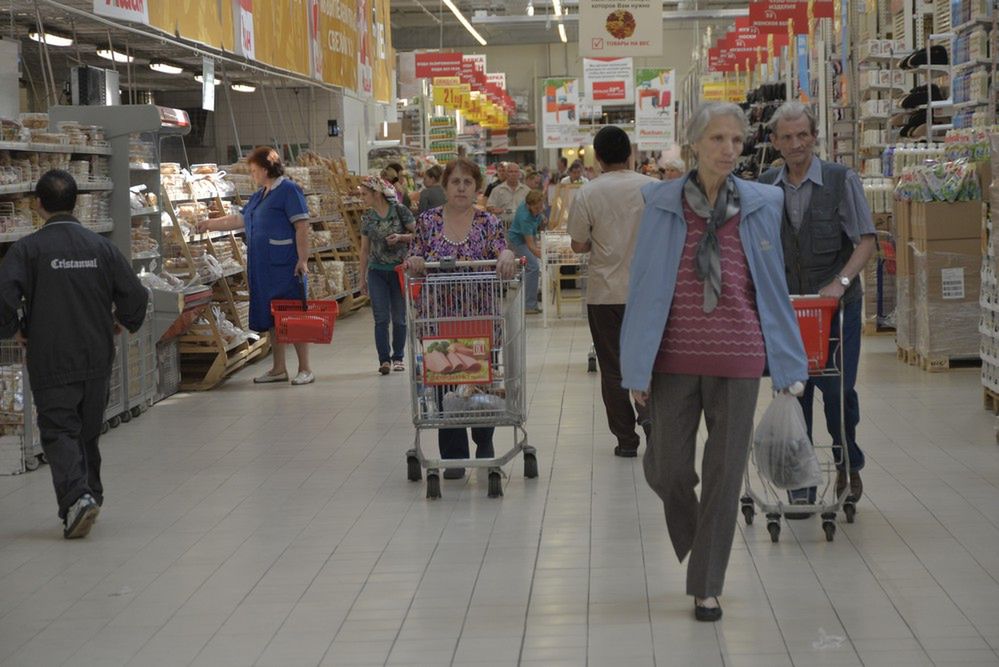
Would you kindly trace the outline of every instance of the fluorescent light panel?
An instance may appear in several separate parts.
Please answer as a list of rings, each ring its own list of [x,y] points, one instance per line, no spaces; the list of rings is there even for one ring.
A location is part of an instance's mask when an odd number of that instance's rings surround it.
[[[564,23],[558,22],[558,28],[559,36],[562,43],[567,43],[567,36]]]
[[[60,47],[66,47],[72,45],[74,42],[72,38],[54,33],[46,31],[44,35],[44,43],[49,46]],[[41,43],[43,40],[43,36],[36,31],[30,31],[28,34],[29,39]]]
[[[163,62],[152,62],[149,66],[151,70],[161,73],[174,75],[181,74],[184,70],[182,67]]]
[[[234,83],[231,85],[231,89],[236,92],[247,93],[251,93],[255,92],[256,88],[254,85],[245,83]]]
[[[134,62],[135,58],[129,55],[115,51],[110,51],[112,50],[104,48],[102,49],[98,49],[96,53],[100,57],[104,59],[118,63],[129,63]]]
[[[204,81],[202,74],[198,74],[194,76],[194,78],[198,83],[203,83]],[[222,83],[220,79],[214,77],[213,82],[215,86],[219,85]]]
[[[456,6],[452,0],[443,0],[443,2],[466,29],[482,46],[486,46],[487,42],[469,22]]]

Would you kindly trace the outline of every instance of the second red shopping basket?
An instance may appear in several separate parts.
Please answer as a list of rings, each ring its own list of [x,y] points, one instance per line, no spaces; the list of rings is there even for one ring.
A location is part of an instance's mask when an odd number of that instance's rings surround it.
[[[829,352],[829,346],[832,329],[839,311],[839,300],[831,297],[809,296],[792,296],[791,300],[797,317],[800,331],[808,363],[808,369],[810,373],[819,372],[826,368]]]

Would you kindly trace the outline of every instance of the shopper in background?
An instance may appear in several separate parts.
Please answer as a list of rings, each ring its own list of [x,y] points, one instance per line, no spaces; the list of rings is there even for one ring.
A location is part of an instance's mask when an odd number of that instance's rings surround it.
[[[114,336],[123,326],[134,334],[142,326],[146,313],[149,293],[137,278],[129,260],[107,239],[84,228],[73,215],[77,197],[77,183],[68,172],[55,170],[44,173],[35,186],[36,210],[46,222],[38,231],[14,243],[0,264],[0,337],[16,337],[26,347],[27,365],[43,450],[50,467],[65,539],[86,537],[104,504],[99,437],[107,405],[114,354]]]
[[[809,436],[812,432],[812,406],[815,386],[822,392],[827,428],[832,439],[839,470],[836,487],[838,497],[850,486],[850,496],[854,502],[860,499],[863,489],[860,472],[866,461],[856,441],[856,429],[860,419],[859,398],[855,389],[861,346],[863,293],[858,277],[876,250],[876,230],[858,173],[844,166],[819,159],[814,153],[818,135],[815,113],[808,107],[796,101],[783,104],[771,118],[772,141],[785,160],[783,168],[766,171],[758,180],[777,185],[784,193],[782,238],[788,288],[794,294],[817,294],[842,301],[844,367],[842,371],[846,443],[849,460],[849,480],[843,469],[840,394],[840,377],[815,378],[809,382],[802,400]],[[814,503],[816,488],[791,491],[792,502]],[[789,518],[807,518],[809,513],[785,515]],[[837,357],[831,350],[829,358],[831,366]]]
[[[522,204],[530,190],[527,185],[521,182],[521,171],[519,165],[515,163],[507,163],[505,171],[506,179],[503,183],[497,185],[488,198],[487,209],[501,219],[508,230],[517,208]]]
[[[438,165],[433,165],[426,170],[423,177],[424,187],[420,194],[418,209],[418,213],[421,214],[432,208],[436,208],[443,205],[446,201],[446,196],[443,187],[439,184],[444,170]]]
[[[492,214],[475,208],[475,199],[482,186],[482,175],[478,165],[464,157],[448,163],[443,174],[443,183],[448,200],[444,206],[430,210],[420,216],[415,237],[406,263],[407,271],[412,275],[425,275],[425,261],[435,262],[447,258],[462,261],[497,260],[496,272],[502,278],[511,279],[516,269],[516,260],[512,251],[507,248],[503,224]],[[448,428],[437,431],[441,459],[467,459],[469,455],[468,431],[462,428]],[[490,458],[494,457],[493,428],[471,428],[472,439],[476,444],[476,458]],[[445,479],[457,479],[464,476],[464,468],[449,468],[444,471]]]
[[[543,224],[544,194],[539,190],[531,190],[527,195],[524,202],[518,208],[508,233],[508,241],[516,256],[525,258],[524,288],[525,292],[525,311],[528,315],[541,313],[538,303],[538,294],[541,252],[539,242],[539,231]]]
[[[525,174],[524,181],[525,185],[531,190],[537,190],[539,191],[543,190],[543,176],[541,172],[531,169],[529,169]]]
[[[301,187],[284,176],[284,166],[276,150],[265,145],[254,149],[247,158],[251,176],[259,189],[248,200],[241,213],[198,222],[198,232],[247,230],[248,270],[250,302],[249,327],[256,332],[270,331],[273,351],[272,369],[254,379],[257,384],[287,382],[289,378],[286,362],[286,345],[276,342],[273,330],[274,322],[270,307],[271,301],[277,299],[302,300],[305,296],[304,281],[307,275],[310,248],[308,210]],[[300,370],[291,382],[295,386],[310,384],[316,380],[309,361],[309,347],[307,343],[294,343]]]
[[[382,178],[392,183],[396,190],[397,196],[397,202],[409,209],[413,209],[413,203],[410,198],[407,186],[405,168],[398,162],[393,162],[388,165],[387,169],[389,177],[387,179],[383,172]]]
[[[559,183],[569,174],[569,166],[568,159],[563,156],[558,158],[558,167],[557,172],[552,179],[554,183]]]
[[[656,180],[632,170],[632,145],[627,133],[617,126],[606,126],[594,137],[594,148],[604,174],[580,188],[573,199],[567,226],[573,251],[591,254],[588,263],[587,315],[601,374],[602,395],[610,430],[617,440],[614,452],[616,456],[635,457],[640,443],[636,422],[649,434],[648,410],[643,406],[633,407],[628,391],[621,386],[620,357],[620,335],[628,294],[629,270],[644,206],[641,189]]]
[[[577,159],[572,164],[569,169],[567,174],[560,180],[560,184],[566,184],[581,185],[587,183],[589,179],[586,178],[582,175],[584,170],[582,161]]]
[[[662,166],[663,170],[662,180],[673,180],[684,176],[686,172],[686,165],[682,158],[674,157],[663,161]]]
[[[697,158],[697,167],[684,178],[643,187],[645,208],[632,265],[629,293],[621,340],[623,382],[639,404],[649,402],[653,431],[643,462],[646,480],[663,501],[670,538],[680,562],[689,554],[686,593],[695,597],[695,618],[704,621],[717,621],[722,613],[718,598],[721,594],[734,535],[739,498],[748,455],[761,376],[767,363],[775,388],[800,394],[807,379],[807,364],[794,311],[788,298],[780,240],[781,191],[769,186],[743,181],[732,176],[749,126],[739,106],[722,102],[700,105],[688,122],[688,141]],[[704,448],[700,502],[696,494],[695,449],[702,415],[709,433]]]
[[[403,362],[406,336],[406,320],[405,301],[396,268],[405,261],[415,230],[413,214],[396,200],[396,190],[389,182],[373,176],[362,178],[360,192],[367,208],[362,217],[360,259],[361,291],[370,297],[374,320],[375,340],[379,361],[379,374],[388,375],[390,370],[400,372],[406,370]],[[391,323],[391,346],[388,334]]]
[[[484,192],[484,196],[488,200],[495,188],[506,181],[506,176],[507,162],[499,162],[496,166],[494,179],[488,184]]]

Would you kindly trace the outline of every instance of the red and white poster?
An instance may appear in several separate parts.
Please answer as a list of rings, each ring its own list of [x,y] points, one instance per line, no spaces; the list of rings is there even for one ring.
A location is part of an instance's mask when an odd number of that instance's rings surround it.
[[[624,56],[663,56],[663,3],[659,0],[579,0],[579,55],[601,57]]]
[[[461,53],[435,52],[416,53],[415,60],[415,77],[420,78],[434,79],[432,78],[457,76],[461,73],[463,57]]]
[[[250,59],[255,59],[255,40],[253,20],[253,0],[237,0],[233,7],[234,11],[234,25],[236,41],[236,50],[238,54]]]
[[[357,19],[358,61],[357,92],[361,93],[366,97],[371,96],[373,92],[373,62],[372,43],[370,27],[370,20],[371,14],[369,0],[357,0]]]
[[[633,58],[583,58],[584,88],[584,94],[583,101],[589,104],[598,105],[633,104],[634,100],[634,77]]]
[[[787,34],[788,20],[793,20],[793,26],[795,34],[807,34],[809,29],[808,12],[809,1],[805,0],[755,0],[749,3],[749,22],[761,33]],[[815,0],[812,4],[813,18],[833,18],[835,12],[833,0]]]
[[[93,10],[95,14],[120,20],[145,24],[149,25],[149,17],[147,0],[93,0]]]

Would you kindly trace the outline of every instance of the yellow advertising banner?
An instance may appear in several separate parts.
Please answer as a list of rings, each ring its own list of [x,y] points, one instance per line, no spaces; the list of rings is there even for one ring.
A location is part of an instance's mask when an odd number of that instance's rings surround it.
[[[374,97],[377,102],[392,103],[392,82],[395,75],[395,53],[392,41],[390,17],[390,0],[374,0],[375,15],[373,28],[375,48],[374,53],[373,90]]]
[[[318,17],[317,28],[310,37],[313,48],[315,70],[313,75],[327,83],[354,90],[358,90],[358,59],[357,0],[308,0],[313,19]]]
[[[233,51],[235,39],[232,2],[228,1],[210,0],[148,0],[149,22],[151,26],[167,33],[228,51]]]
[[[256,60],[283,69],[308,76],[310,71],[308,8],[306,0],[253,0],[253,22],[256,46]]]

